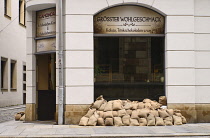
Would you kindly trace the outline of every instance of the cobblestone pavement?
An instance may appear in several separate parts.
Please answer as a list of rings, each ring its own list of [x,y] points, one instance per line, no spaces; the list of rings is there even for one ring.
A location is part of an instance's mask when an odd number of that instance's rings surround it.
[[[0,122],[5,122],[6,121],[13,120],[14,119],[14,115],[18,112],[23,111],[25,111],[25,105],[21,105],[17,106],[12,106],[8,107],[0,108]]]
[[[73,125],[56,125],[55,126],[53,122],[42,122],[24,123],[20,121],[6,121],[8,122],[4,122],[0,123],[0,137],[92,137],[96,138],[101,137],[105,138],[108,137],[135,137],[133,138],[142,137],[154,137],[159,138],[164,137],[168,138],[173,137],[184,137],[182,138],[191,137],[195,137],[199,138],[202,137],[206,138],[210,138],[210,123],[187,124],[179,126],[151,126],[147,127],[137,126],[123,126],[119,127],[111,126],[110,127],[106,126],[98,126],[92,127],[88,126],[88,127]]]

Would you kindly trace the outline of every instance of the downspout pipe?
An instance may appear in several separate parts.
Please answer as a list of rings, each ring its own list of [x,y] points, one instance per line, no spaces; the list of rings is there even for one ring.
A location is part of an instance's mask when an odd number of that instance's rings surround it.
[[[63,70],[64,66],[64,56],[63,52],[64,46],[63,31],[64,33],[63,28],[64,24],[63,19],[63,0],[59,0],[58,7],[58,21],[59,25],[58,32],[59,37],[58,38],[59,49],[58,54],[58,59],[59,75],[59,79],[58,96],[58,125],[60,125],[64,124],[64,68]]]

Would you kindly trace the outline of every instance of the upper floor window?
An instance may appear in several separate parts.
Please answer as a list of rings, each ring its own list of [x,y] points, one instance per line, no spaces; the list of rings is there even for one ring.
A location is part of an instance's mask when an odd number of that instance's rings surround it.
[[[25,26],[25,0],[19,0],[19,23]]]
[[[4,0],[5,8],[5,15],[9,17],[11,17],[11,0]]]

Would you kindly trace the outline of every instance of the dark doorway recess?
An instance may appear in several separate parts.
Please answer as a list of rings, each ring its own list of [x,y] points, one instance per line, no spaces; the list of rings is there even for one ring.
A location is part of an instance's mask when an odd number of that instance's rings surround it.
[[[39,102],[38,107],[38,120],[53,120],[55,119],[56,105],[56,93],[55,91],[45,90],[39,90],[38,93],[38,104]]]
[[[38,120],[43,120],[41,121],[48,120],[55,120],[56,104],[56,62],[56,58],[55,54],[45,54],[41,55],[37,55],[37,80],[38,106],[37,110]]]
[[[149,98],[154,100],[158,100],[159,96],[165,95],[165,80],[164,82],[165,74],[164,61],[165,57],[164,52],[164,37],[95,37],[94,42],[94,99],[101,95],[103,95],[105,99],[109,100],[118,99],[126,99],[142,101],[145,98]]]

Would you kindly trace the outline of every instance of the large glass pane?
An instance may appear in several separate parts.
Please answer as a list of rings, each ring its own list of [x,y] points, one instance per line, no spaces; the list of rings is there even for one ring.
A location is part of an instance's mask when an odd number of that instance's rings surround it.
[[[94,69],[95,85],[94,83],[95,98],[100,95],[104,95],[105,98],[110,100],[113,99],[122,99],[141,100],[145,98],[155,99],[157,100],[160,95],[165,95],[164,86],[164,38],[160,37],[95,37],[94,46]]]

